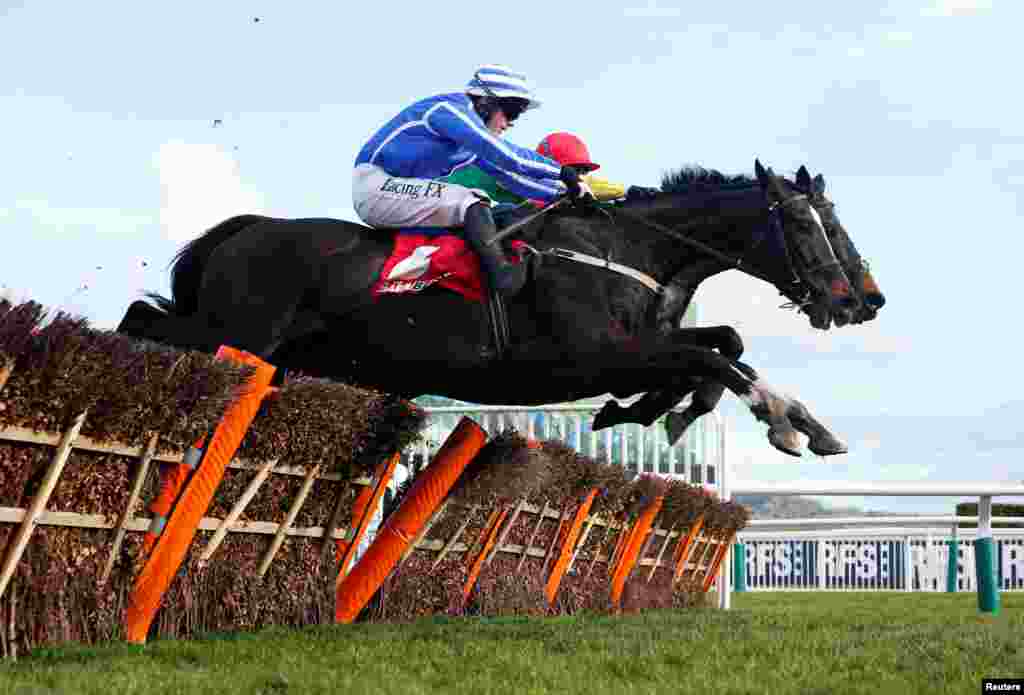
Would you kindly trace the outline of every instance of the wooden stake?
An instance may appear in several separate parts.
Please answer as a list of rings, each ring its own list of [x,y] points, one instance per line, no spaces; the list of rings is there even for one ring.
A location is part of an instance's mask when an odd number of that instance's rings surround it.
[[[117,522],[112,547],[109,556],[99,579],[99,585],[104,586],[108,580],[122,545],[128,522],[133,515],[151,464],[159,438],[159,434],[152,434],[139,461],[139,466],[134,479],[131,492],[125,508],[122,512]]]
[[[488,555],[496,541],[497,536],[497,532],[508,513],[508,507],[501,510],[496,510],[497,516],[493,517],[485,531],[481,549],[474,559],[469,569],[469,574],[463,588],[463,601],[467,600],[483,566],[483,562]]]
[[[9,611],[9,623],[7,627],[8,633],[8,637],[9,651],[12,661],[17,661],[16,626],[16,593],[13,586],[9,599],[10,606]],[[0,629],[5,629],[1,625]]]
[[[463,559],[468,569],[478,554],[478,549],[482,547],[486,541],[489,531],[501,513],[501,508],[491,511],[485,524],[482,528],[476,539],[467,550]]]
[[[595,521],[595,515],[588,516],[587,524],[579,541],[574,550],[571,558],[566,570],[567,573],[571,571],[575,561],[580,551],[586,543],[590,534]]]
[[[495,545],[494,550],[484,561],[484,565],[486,568],[504,545],[511,530],[525,506],[527,502],[526,498],[522,498],[517,505],[501,533]]]
[[[3,616],[0,620],[0,649],[2,649],[2,658],[5,659],[8,657],[8,643],[6,626],[3,621],[7,617],[2,611],[2,603],[0,603],[0,616]]]
[[[338,554],[338,545],[333,538],[334,533],[340,525],[346,506],[346,485],[339,485],[338,498],[333,511],[330,517],[324,534],[320,560],[322,566],[326,566],[330,560],[332,548]]]
[[[55,487],[72,450],[72,445],[85,420],[88,411],[84,411],[76,417],[71,426],[62,437],[54,456],[35,496],[13,541],[9,543],[8,554],[0,573],[0,596],[2,596],[14,573],[36,524],[37,519],[43,511]]]
[[[607,541],[607,537],[611,530],[611,521],[604,527],[604,536],[598,545],[592,558],[586,574],[584,580],[588,579],[600,557],[605,544]]]
[[[720,544],[716,550],[711,563],[704,579],[703,590],[706,593],[710,588],[716,578],[723,559],[735,535],[734,531],[731,535],[720,537]]]
[[[525,561],[528,556],[528,552],[532,545],[548,510],[546,499],[542,504],[541,508],[538,512],[538,519],[528,539],[522,549],[520,558],[516,570],[516,575],[520,572]]]
[[[478,505],[473,505],[467,513],[463,521],[458,529],[446,543],[439,554],[432,566],[430,572],[434,572],[441,562],[456,544],[459,538],[470,522],[472,516],[478,508]]]
[[[718,553],[721,543],[716,530],[710,537],[706,544],[705,549],[701,557],[701,562],[704,563],[704,572],[703,579],[707,579],[711,570],[714,560]]]
[[[665,540],[659,551],[648,577],[647,581],[649,584],[661,562],[663,555],[670,544],[673,536],[676,532],[676,527],[672,527],[666,534]]]
[[[322,464],[317,464],[310,469],[296,498],[293,502],[284,521],[281,525],[262,561],[257,571],[257,576],[261,578],[264,576],[286,537],[286,531],[292,525],[306,498],[310,492],[317,478]]]
[[[554,548],[557,543],[563,527],[568,519],[570,504],[566,504],[561,513],[558,526],[555,531],[547,549],[544,559],[541,576],[546,576],[548,572],[548,563],[552,556]]]
[[[258,470],[255,476],[250,482],[239,499],[235,503],[210,540],[200,556],[200,563],[207,563],[226,536],[229,530],[234,524],[258,491],[262,484],[270,474],[278,460],[271,460],[264,463]],[[282,523],[279,533],[287,530],[286,525]],[[326,536],[324,542],[330,542],[330,537]]]
[[[449,504],[450,499],[445,499],[445,501],[436,509],[420,531],[404,552],[396,566],[396,569],[402,566],[407,559],[414,551],[418,543],[425,538],[433,526],[446,510]]]
[[[655,529],[651,528],[646,534],[646,537],[643,545],[637,557],[637,562],[639,563],[645,555],[656,537]]]
[[[695,546],[695,540],[702,527],[704,518],[701,514],[692,524],[685,538],[681,538],[677,547],[675,563],[676,565],[673,578],[673,582],[678,582],[682,577],[685,572],[687,562]]]

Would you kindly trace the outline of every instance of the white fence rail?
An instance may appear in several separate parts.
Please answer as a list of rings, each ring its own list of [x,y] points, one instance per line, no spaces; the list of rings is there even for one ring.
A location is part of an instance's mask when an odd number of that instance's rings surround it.
[[[428,418],[424,441],[406,451],[402,461],[408,465],[429,460],[463,416],[471,417],[492,436],[507,428],[513,428],[529,438],[561,440],[583,454],[599,460],[609,460],[624,465],[627,471],[638,473],[655,473],[709,486],[718,486],[721,455],[719,450],[721,421],[716,412],[698,419],[675,445],[669,445],[663,426],[659,422],[650,427],[634,424],[625,424],[594,432],[591,428],[592,420],[603,404],[582,403],[537,406],[461,406],[427,407]],[[690,403],[688,399],[675,409],[682,410]],[[621,401],[626,406],[632,401]]]

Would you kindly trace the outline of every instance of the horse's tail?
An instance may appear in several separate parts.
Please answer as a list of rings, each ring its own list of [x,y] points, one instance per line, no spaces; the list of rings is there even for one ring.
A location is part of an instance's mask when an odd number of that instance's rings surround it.
[[[199,288],[207,259],[218,246],[245,228],[271,218],[251,214],[232,217],[211,228],[185,246],[176,254],[171,272],[171,282],[172,298],[168,299],[152,292],[147,295],[160,309],[169,314],[177,316],[189,316],[197,312],[199,307]]]

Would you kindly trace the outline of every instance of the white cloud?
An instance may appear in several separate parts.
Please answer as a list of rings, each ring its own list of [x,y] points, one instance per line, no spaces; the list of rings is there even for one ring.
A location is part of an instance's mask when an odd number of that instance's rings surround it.
[[[263,196],[247,188],[242,179],[235,159],[218,145],[173,141],[161,145],[154,157],[154,164],[158,171],[161,188],[161,202],[160,221],[165,234],[174,241],[187,241],[193,239],[206,229],[236,214],[251,213],[264,214]]]
[[[911,32],[904,30],[891,30],[886,32],[885,36],[885,40],[890,43],[910,43],[913,39],[913,35]]]
[[[13,217],[19,214],[29,215],[36,224],[33,233],[39,233],[45,230],[55,232],[63,238],[70,236],[72,229],[76,235],[82,232],[82,228],[87,228],[88,234],[137,234],[140,228],[153,223],[150,218],[131,214],[117,208],[81,207],[62,206],[43,199],[26,199],[16,200],[11,208],[0,209],[0,217]]]
[[[947,17],[979,14],[993,9],[991,0],[936,0],[933,4],[924,10],[923,14],[927,16],[942,16]]]

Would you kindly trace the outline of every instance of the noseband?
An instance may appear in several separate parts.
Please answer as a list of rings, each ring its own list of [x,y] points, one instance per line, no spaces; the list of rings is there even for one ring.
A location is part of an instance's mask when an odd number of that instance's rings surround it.
[[[730,269],[736,269],[776,287],[790,301],[782,305],[782,308],[800,308],[812,303],[812,291],[797,274],[785,236],[781,210],[808,198],[807,194],[797,193],[785,199],[772,204],[767,208],[768,218],[768,228],[780,241],[783,249],[788,273],[791,277],[790,286],[784,289],[778,286],[774,280],[758,270],[745,264],[746,258],[766,239],[766,233],[762,230],[740,256],[735,256],[721,252],[666,226],[657,223],[625,210],[616,210],[615,215],[626,217],[664,235],[679,241],[702,253],[722,262]],[[807,272],[811,272],[838,262],[833,260]],[[608,210],[600,209],[614,224],[614,217]]]

